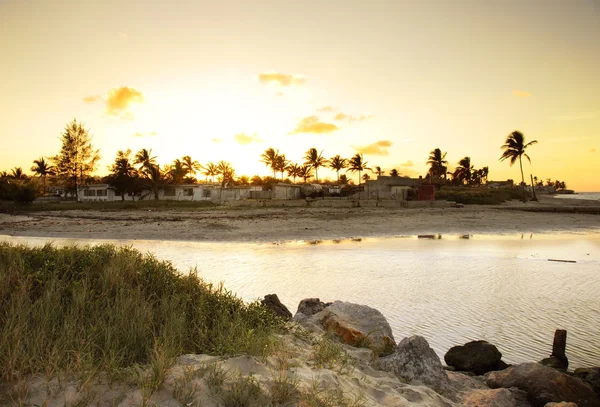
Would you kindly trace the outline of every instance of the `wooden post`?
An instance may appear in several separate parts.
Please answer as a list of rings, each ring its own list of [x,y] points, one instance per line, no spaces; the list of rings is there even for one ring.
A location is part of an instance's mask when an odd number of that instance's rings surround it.
[[[531,180],[532,189],[533,197],[532,201],[538,201],[536,196],[535,187],[533,179],[532,174],[530,174]]]
[[[553,347],[551,357],[555,357],[564,367],[566,370],[568,367],[568,360],[566,354],[566,350],[567,330],[556,329],[553,342]]]

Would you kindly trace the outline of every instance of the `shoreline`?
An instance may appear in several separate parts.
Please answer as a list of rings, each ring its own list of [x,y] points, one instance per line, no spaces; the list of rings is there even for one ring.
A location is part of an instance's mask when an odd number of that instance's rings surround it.
[[[414,209],[380,208],[220,208],[200,211],[176,209],[160,210],[73,210],[38,212],[16,215],[0,214],[0,235],[24,237],[113,240],[155,240],[178,241],[262,243],[369,238],[383,238],[424,235],[501,235],[524,234],[600,234],[600,215],[576,212],[563,212],[572,207],[584,209],[600,210],[598,203],[546,198],[537,202],[511,202],[498,206],[468,205],[462,208],[424,208]]]

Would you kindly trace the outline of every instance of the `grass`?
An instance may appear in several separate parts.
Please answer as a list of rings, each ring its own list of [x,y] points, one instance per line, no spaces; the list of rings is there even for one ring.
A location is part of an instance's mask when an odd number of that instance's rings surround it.
[[[442,200],[453,201],[457,203],[466,204],[495,205],[511,200],[518,200],[522,199],[522,190],[519,188],[498,188],[476,187],[462,187],[444,186],[438,191],[436,191],[436,200]],[[530,199],[530,194],[526,192],[527,199]]]
[[[313,348],[314,350],[313,357],[315,364],[320,367],[334,370],[341,374],[346,373],[351,373],[354,369],[357,361],[350,355],[347,352],[340,343],[337,343],[327,338],[322,338]]]
[[[110,245],[56,248],[51,245],[32,248],[0,242],[0,381],[15,382],[33,373],[41,373],[49,377],[59,375],[80,375],[86,377],[97,372],[105,372],[116,377],[125,369],[147,364],[150,371],[140,377],[150,390],[156,390],[164,379],[164,375],[174,357],[187,353],[222,355],[246,354],[263,355],[269,352],[275,340],[273,334],[281,330],[282,321],[256,302],[247,304],[221,286],[216,287],[201,280],[194,272],[182,274],[169,263],[129,248],[117,248]]]

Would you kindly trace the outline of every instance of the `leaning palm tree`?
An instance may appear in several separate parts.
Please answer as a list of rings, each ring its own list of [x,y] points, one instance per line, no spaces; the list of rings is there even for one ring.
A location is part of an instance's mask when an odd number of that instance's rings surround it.
[[[323,149],[320,153],[314,148],[310,148],[305,154],[304,158],[305,160],[305,165],[309,165],[315,169],[315,179],[318,184],[318,168],[327,164],[327,160],[322,156]]]
[[[35,165],[31,167],[31,171],[39,176],[42,181],[43,188],[44,194],[46,190],[46,177],[50,175],[55,175],[55,167],[51,165],[46,161],[44,157],[40,157],[39,159],[32,161]]]
[[[289,163],[286,169],[289,177],[293,178],[294,185],[296,183],[296,179],[297,177],[301,177],[301,174],[300,174],[302,166],[299,165],[295,163]]]
[[[471,159],[467,156],[460,160],[453,174],[453,178],[461,184],[467,183],[467,184],[471,181],[473,173],[474,168],[471,164]]]
[[[337,175],[337,180],[339,184],[340,178],[340,173],[339,175],[340,170],[344,169],[346,168],[348,164],[348,160],[344,158],[343,159],[340,155],[336,155],[329,160],[329,168],[330,168],[336,171]]]
[[[447,167],[446,152],[442,153],[440,149],[436,148],[430,152],[430,154],[427,163],[430,167],[428,173],[433,177],[440,178],[442,177],[446,178]]]
[[[193,160],[189,155],[185,155],[187,156],[182,157],[181,161],[186,172],[186,176],[192,178],[194,178],[196,173],[202,169],[202,165],[196,160]]]
[[[299,177],[303,178],[305,184],[307,181],[311,176],[312,178],[312,167],[309,165],[303,165],[300,169],[299,173],[298,174]]]
[[[515,163],[517,159],[519,160],[522,182],[523,201],[525,201],[525,185],[522,164],[522,156],[524,156],[531,162],[529,155],[524,151],[530,146],[538,143],[536,139],[526,144],[525,143],[525,137],[520,131],[514,131],[509,134],[503,146],[501,148],[505,150],[499,160],[503,161],[510,158],[510,167]]]
[[[148,169],[157,164],[156,156],[152,156],[152,149],[143,148],[135,155],[134,160],[134,164],[139,165],[139,170]]]
[[[277,165],[277,160],[279,156],[279,150],[276,150],[272,148],[268,148],[261,156],[261,160],[260,161],[273,170],[273,175],[274,179],[276,177]]]
[[[363,155],[358,153],[356,153],[353,157],[349,159],[347,172],[348,171],[354,172],[358,172],[359,178],[359,182],[358,184],[360,185],[361,176],[361,172],[371,169],[367,166],[368,163],[363,161]]]
[[[212,162],[209,162],[203,167],[202,174],[206,176],[206,177],[207,182],[210,175],[211,179],[211,183],[214,183],[214,176],[218,176],[218,170],[217,165]]]
[[[374,173],[378,176],[382,176],[386,173],[385,172],[380,166],[376,166],[374,169]]]
[[[225,187],[228,184],[233,182],[235,175],[235,171],[229,162],[223,160],[217,163],[217,173],[220,177],[221,181],[221,187]]]

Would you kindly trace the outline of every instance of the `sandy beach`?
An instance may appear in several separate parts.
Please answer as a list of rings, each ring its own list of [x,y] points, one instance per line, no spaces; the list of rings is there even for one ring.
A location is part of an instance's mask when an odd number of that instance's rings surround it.
[[[0,214],[0,234],[12,236],[26,236],[86,239],[120,239],[267,242],[298,240],[315,240],[427,234],[499,234],[562,233],[600,233],[600,216],[592,214],[572,213],[530,212],[513,209],[530,208],[547,209],[598,206],[592,201],[567,200],[545,197],[539,202],[520,203],[513,202],[497,206],[468,205],[462,208],[393,209],[383,208],[221,208],[200,211],[188,210],[118,210],[114,211],[78,210],[43,212],[33,212],[29,215],[12,215]]]

